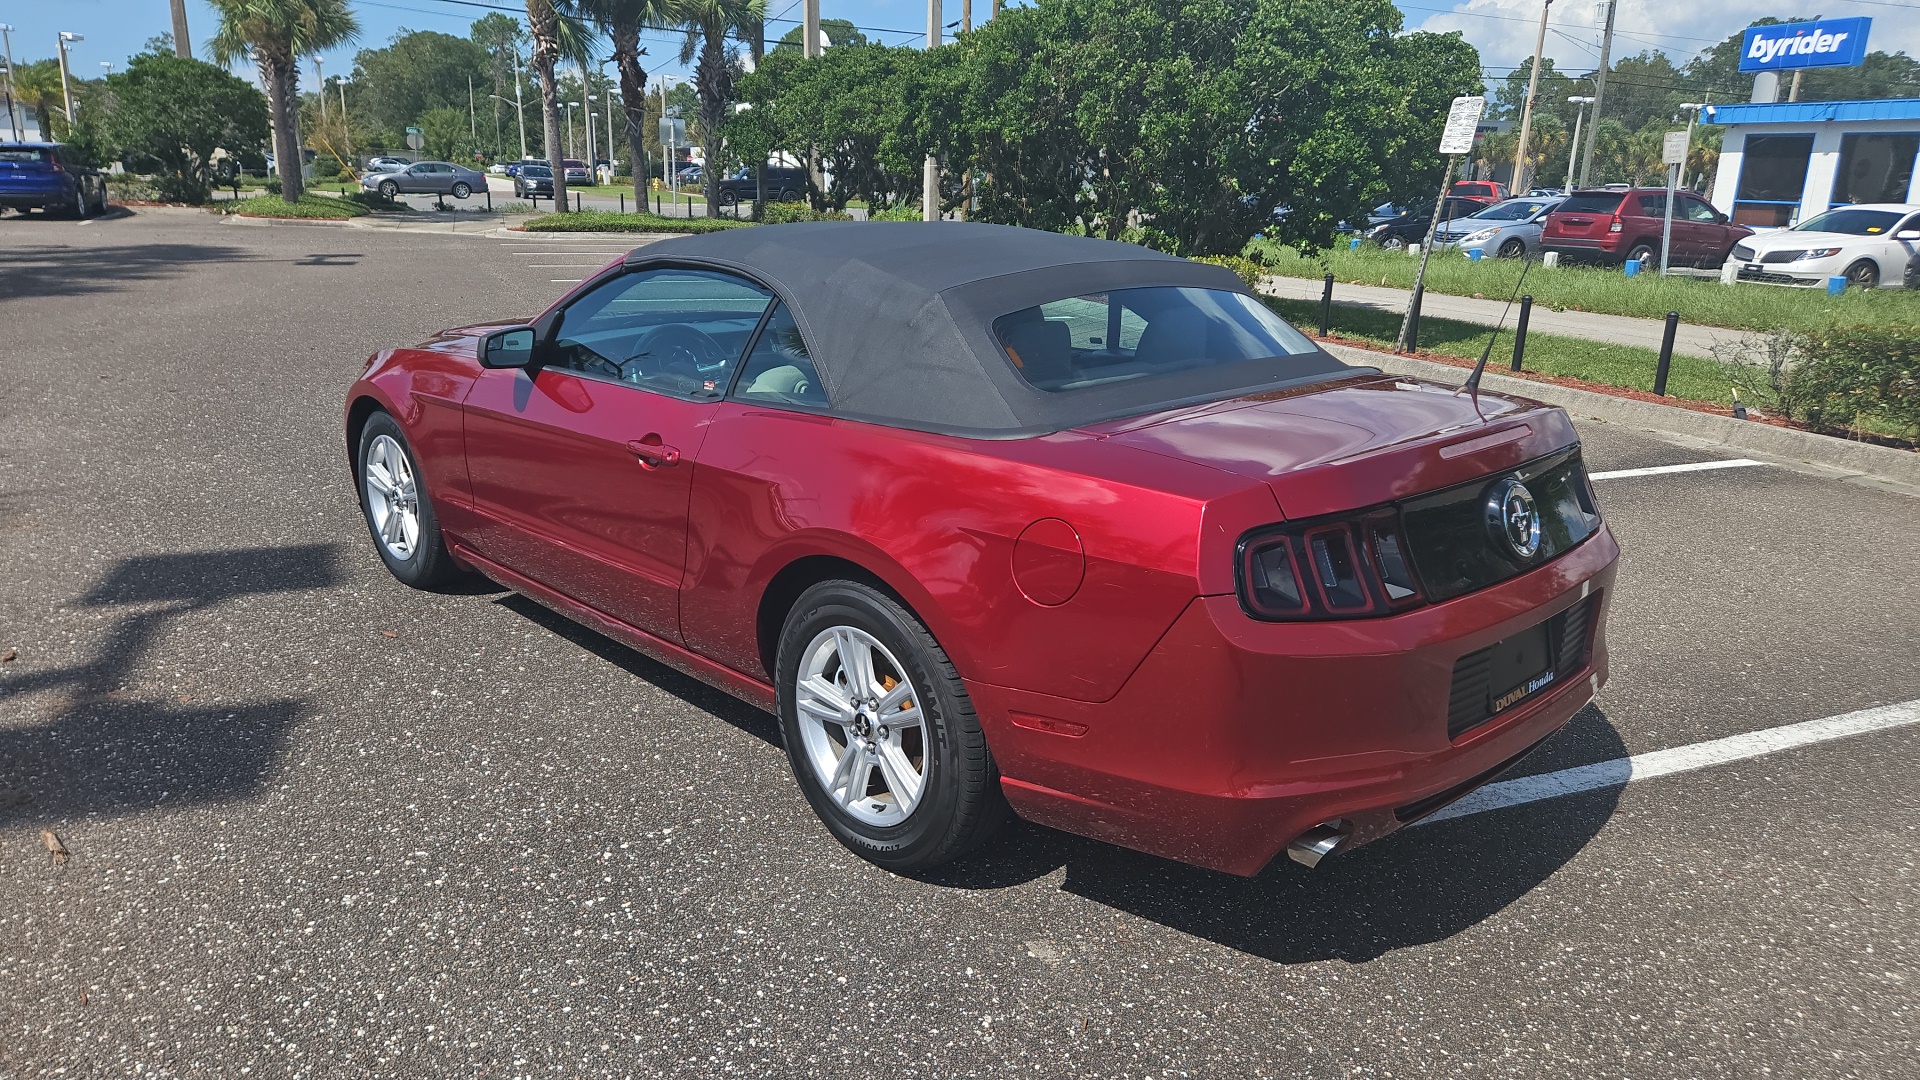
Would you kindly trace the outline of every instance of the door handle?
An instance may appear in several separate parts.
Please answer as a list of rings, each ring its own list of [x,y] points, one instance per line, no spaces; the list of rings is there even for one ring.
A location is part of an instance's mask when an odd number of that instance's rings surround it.
[[[643,468],[654,469],[676,465],[681,460],[681,455],[677,448],[665,445],[657,433],[650,433],[641,439],[627,442],[627,447],[638,459]]]

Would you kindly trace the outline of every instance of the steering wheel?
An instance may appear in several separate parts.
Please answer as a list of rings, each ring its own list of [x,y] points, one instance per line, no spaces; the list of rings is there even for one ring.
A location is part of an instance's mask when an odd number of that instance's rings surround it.
[[[728,355],[712,337],[695,327],[683,324],[672,324],[657,328],[640,342],[643,348],[621,365],[622,377],[629,381],[651,381],[670,380],[684,383],[681,388],[690,392],[702,388],[702,370],[722,366]]]

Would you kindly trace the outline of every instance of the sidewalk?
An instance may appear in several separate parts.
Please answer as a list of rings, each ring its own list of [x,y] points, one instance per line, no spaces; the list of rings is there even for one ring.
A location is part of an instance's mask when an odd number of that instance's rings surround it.
[[[1529,315],[1529,331],[1659,350],[1665,328],[1662,321],[1577,311],[1555,311],[1537,304]],[[1506,300],[1478,299],[1428,292],[1422,302],[1422,315],[1492,326],[1499,322]],[[1713,359],[1713,344],[1757,343],[1764,335],[1748,331],[1687,325],[1684,321],[1676,328],[1675,353]],[[1334,304],[1404,314],[1411,294],[1410,290],[1335,282]],[[1324,283],[1316,279],[1271,276],[1263,280],[1264,291],[1283,298],[1319,302]],[[1510,332],[1518,315],[1518,303],[1506,317],[1506,329]]]

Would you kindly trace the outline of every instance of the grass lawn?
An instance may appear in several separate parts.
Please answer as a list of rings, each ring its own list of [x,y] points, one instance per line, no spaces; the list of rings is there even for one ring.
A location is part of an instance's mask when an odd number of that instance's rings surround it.
[[[1542,307],[1659,319],[1676,310],[1687,324],[1765,331],[1784,329],[1810,330],[1836,323],[1920,323],[1920,293],[1901,290],[1851,291],[1833,298],[1822,290],[1778,287],[1753,283],[1724,286],[1717,280],[1644,274],[1630,279],[1617,269],[1564,266],[1549,270],[1537,264],[1527,276],[1526,289]],[[1256,240],[1248,252],[1258,251],[1274,274],[1317,279],[1331,271],[1341,283],[1410,288],[1419,262],[1403,252],[1389,252],[1368,244],[1353,252],[1342,247],[1311,259],[1278,244]],[[1436,293],[1504,299],[1511,294],[1521,270],[1521,261],[1490,258],[1474,263],[1457,251],[1435,252],[1427,272],[1426,287]]]
[[[704,233],[751,225],[749,221],[734,221],[727,219],[665,217],[649,213],[627,213],[588,210],[579,212],[543,214],[528,220],[523,227],[528,231],[550,232]]]
[[[346,219],[370,214],[368,207],[338,197],[324,196],[309,192],[297,202],[291,204],[278,196],[262,195],[244,198],[226,204],[226,212],[251,217],[310,219]]]
[[[1529,331],[1523,362],[1527,371],[1652,392],[1658,352]],[[1672,359],[1667,389],[1668,396],[1732,406],[1732,387],[1737,383],[1747,404],[1765,407],[1772,403],[1761,387],[1760,372],[1706,359],[1676,355]],[[1488,327],[1427,316],[1421,319],[1419,348],[1422,352],[1477,360],[1491,333]],[[1390,352],[1398,334],[1401,315],[1335,306],[1330,330],[1334,337],[1358,341]],[[1317,302],[1270,298],[1266,301],[1298,327],[1317,327],[1320,307]],[[1502,331],[1489,362],[1489,371],[1506,374],[1511,360],[1513,338],[1510,327]]]

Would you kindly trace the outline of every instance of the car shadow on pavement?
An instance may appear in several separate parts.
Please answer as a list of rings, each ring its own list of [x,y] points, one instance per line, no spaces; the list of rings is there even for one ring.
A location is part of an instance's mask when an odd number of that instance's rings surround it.
[[[726,723],[777,748],[782,745],[778,721],[772,715],[571,620],[516,592],[500,596],[498,603],[552,633]]]
[[[1063,890],[1245,953],[1288,964],[1334,959],[1363,963],[1395,950],[1445,940],[1491,917],[1537,888],[1586,845],[1612,815],[1621,790],[1614,788],[1411,828],[1350,853],[1335,855],[1310,872],[1282,855],[1256,878],[1242,878],[1181,864],[1021,822],[972,857],[924,880],[963,889],[1015,886],[1065,867]],[[1601,709],[1589,704],[1554,741],[1577,739],[1605,761],[1627,752]]]
[[[23,245],[7,248],[5,259],[0,259],[0,298],[21,300],[85,294],[114,290],[127,283],[190,274],[198,264],[249,261],[253,256],[244,249],[222,245],[174,243],[100,247],[86,246]]]
[[[40,693],[52,695],[51,716],[40,724],[0,729],[0,829],[29,821],[43,825],[88,815],[138,812],[166,803],[221,801],[257,792],[279,758],[288,731],[304,712],[304,702],[287,698],[225,706],[137,696],[128,685],[145,671],[167,666],[148,662],[168,626],[183,616],[241,597],[265,593],[326,588],[339,582],[334,545],[298,546],[168,554],[125,559],[77,604],[84,608],[104,608],[118,613],[98,646],[85,658],[67,666],[19,673],[0,684],[9,704]]]

